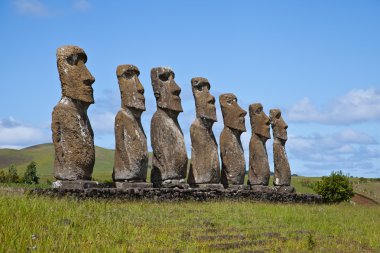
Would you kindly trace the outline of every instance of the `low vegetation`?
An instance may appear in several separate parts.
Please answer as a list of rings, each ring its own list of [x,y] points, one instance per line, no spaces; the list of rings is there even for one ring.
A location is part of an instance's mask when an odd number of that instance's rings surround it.
[[[0,195],[0,252],[77,252],[216,252],[220,251],[237,252],[255,251],[260,252],[316,252],[380,252],[380,243],[378,239],[380,234],[379,217],[380,208],[377,206],[364,208],[346,203],[335,205],[299,205],[225,201],[201,203],[195,202],[165,203],[155,203],[143,201],[132,202],[88,200],[82,201],[66,198],[58,199],[12,195]]]
[[[25,184],[39,184],[39,177],[37,174],[37,165],[33,160],[32,162],[28,164],[24,174],[22,177],[20,177],[15,166],[16,165],[10,165],[7,172],[3,171],[5,170],[0,170],[0,183],[4,183]]]
[[[350,178],[342,173],[342,170],[337,172],[332,172],[330,176],[324,176],[321,181],[316,182],[312,188],[327,202],[333,203],[345,201],[349,201],[354,195],[353,186],[351,181],[350,183]]]

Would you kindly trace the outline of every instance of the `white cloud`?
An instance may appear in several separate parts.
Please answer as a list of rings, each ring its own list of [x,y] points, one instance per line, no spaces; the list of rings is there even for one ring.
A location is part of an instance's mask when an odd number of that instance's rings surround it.
[[[45,17],[51,15],[51,13],[49,9],[40,1],[36,0],[13,0],[13,4],[18,12],[21,14],[41,17]]]
[[[26,125],[16,120],[12,117],[0,120],[0,148],[21,148],[37,144],[51,141],[51,137],[48,133],[48,129],[38,128]]]
[[[87,0],[75,0],[74,3],[74,9],[78,11],[86,11],[90,9],[91,7],[91,5],[89,1]]]
[[[380,121],[380,90],[375,89],[358,89],[352,90],[346,94],[325,106],[318,108],[312,104],[309,98],[304,98],[286,111],[287,120],[294,122],[306,123],[317,122],[315,123],[334,124],[350,124],[371,121]]]
[[[114,132],[114,122],[116,113],[110,112],[106,111],[108,112],[95,112],[90,114],[89,117],[94,133],[94,135],[111,134]]]
[[[314,134],[310,136],[290,136],[287,145],[287,149],[290,160],[297,160],[302,162],[301,170],[293,167],[292,169],[296,169],[295,173],[306,175],[311,175],[315,176],[322,175],[326,175],[333,170],[341,170],[352,175],[363,175],[367,173],[369,169],[374,168],[374,161],[380,157],[379,143],[376,138],[364,133],[358,132],[351,129],[346,129],[340,132],[326,135]],[[373,174],[368,176],[374,176]]]

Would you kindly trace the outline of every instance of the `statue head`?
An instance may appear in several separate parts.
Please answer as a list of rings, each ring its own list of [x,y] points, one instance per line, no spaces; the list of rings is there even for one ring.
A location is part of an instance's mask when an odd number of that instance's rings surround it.
[[[181,105],[181,101],[180,96],[181,89],[176,83],[174,79],[175,77],[173,70],[167,67],[159,67],[151,69],[151,78],[154,94],[156,100],[157,106],[163,109],[166,109],[177,112],[182,112],[183,110]]]
[[[62,95],[74,99],[88,103],[94,103],[92,84],[94,83],[95,79],[91,74],[87,68],[85,64],[87,60],[87,56],[83,49],[79,47],[75,46],[62,46],[57,49],[57,64],[59,75],[61,82],[62,91]]]
[[[287,139],[287,130],[288,126],[283,119],[281,115],[281,111],[278,109],[271,109],[270,112],[270,119],[273,132],[273,135],[274,139],[277,138],[281,140],[286,141]]]
[[[138,77],[140,73],[138,68],[133,65],[119,65],[117,68],[116,73],[118,80],[120,90],[121,94],[122,106],[124,108],[126,107],[136,109],[141,111],[145,111],[145,104],[144,89]]]
[[[253,133],[257,134],[267,139],[270,139],[270,120],[263,110],[263,107],[261,103],[254,103],[249,106],[250,124],[251,124],[252,132]]]
[[[245,117],[247,113],[247,112],[240,107],[237,102],[237,99],[235,95],[231,93],[228,93],[220,95],[219,100],[221,107],[224,123],[224,125],[230,128],[235,129],[241,132],[245,132],[246,131],[245,122]]]
[[[192,89],[195,101],[196,109],[196,114],[197,118],[207,119],[216,122],[217,120],[215,104],[215,98],[211,95],[209,91],[210,89],[210,85],[209,81],[205,78],[199,77],[195,77],[197,78],[192,78],[191,81]]]

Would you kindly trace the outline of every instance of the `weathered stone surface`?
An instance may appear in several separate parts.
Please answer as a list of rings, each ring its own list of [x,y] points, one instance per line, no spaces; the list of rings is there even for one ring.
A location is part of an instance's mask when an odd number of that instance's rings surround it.
[[[116,188],[121,189],[139,188],[153,188],[153,184],[152,183],[140,182],[115,182],[115,184]]]
[[[95,80],[85,65],[87,57],[83,49],[76,46],[64,46],[57,49],[57,64],[62,90],[62,98],[54,108],[52,115],[52,137],[55,150],[54,175],[57,180],[91,180],[95,158],[95,151],[93,137],[93,131],[87,115],[87,110],[90,104],[94,103],[92,85]]]
[[[216,184],[220,183],[220,165],[218,151],[218,147],[212,128],[213,124],[217,121],[215,103],[215,98],[209,93],[210,87],[209,81],[206,78],[198,77],[191,80],[192,89],[195,101],[196,109],[196,118],[192,124],[190,129],[191,145],[192,149],[191,158],[191,163],[188,178],[188,182],[190,185],[201,184]]]
[[[165,67],[159,67],[151,69],[151,77],[153,89],[157,105],[157,110],[154,114],[151,121],[151,141],[153,153],[151,179],[152,183],[157,187],[167,180],[182,180],[184,184],[185,182],[188,158],[183,134],[178,122],[178,116],[182,109],[180,95],[181,90],[174,80],[175,76],[173,71],[169,68]]]
[[[155,184],[159,189],[159,187],[166,188],[171,188],[188,189],[189,187],[190,186],[186,183],[185,179],[169,179],[167,180],[161,181],[161,183],[156,185],[157,184]]]
[[[66,189],[80,189],[97,188],[101,188],[105,187],[100,183],[95,181],[83,180],[65,181],[58,180],[54,182],[53,181],[52,186],[53,188]]]
[[[121,108],[115,118],[115,156],[113,172],[113,181],[140,182],[146,182],[148,164],[148,152],[146,136],[141,123],[141,115],[145,109],[145,104],[144,89],[138,77],[140,73],[137,67],[132,65],[119,65],[117,68],[116,73],[121,94]]]
[[[249,190],[251,189],[249,185],[245,185],[241,184],[240,185],[236,184],[232,185],[233,184],[229,184],[227,188],[227,189],[236,190]]]
[[[267,152],[266,147],[266,142],[270,137],[270,120],[263,110],[263,106],[259,103],[249,105],[249,111],[252,134],[249,145],[249,163],[248,184],[253,185],[262,185],[267,186],[269,183],[270,175],[270,171]]]
[[[270,109],[270,118],[274,141],[273,145],[274,167],[274,177],[273,184],[276,186],[290,186],[291,182],[291,173],[289,164],[285,148],[285,144],[287,140],[287,130],[288,126],[283,119],[281,115],[281,111],[278,109]]]
[[[271,187],[262,185],[251,185],[251,189],[252,191],[261,192],[274,192],[277,190],[273,188],[275,187]]]
[[[220,95],[219,100],[221,107],[224,123],[224,127],[220,136],[220,153],[222,162],[221,183],[226,186],[229,185],[241,185],[244,183],[245,171],[245,167],[244,150],[243,150],[240,138],[241,134],[246,131],[245,124],[245,115],[248,113],[238,105],[236,95],[229,93]]]
[[[276,186],[274,187],[276,192],[281,193],[294,193],[296,192],[294,187],[292,186],[288,186],[285,185],[281,186]]]
[[[196,184],[190,185],[190,188],[195,189],[214,190],[217,189],[224,189],[224,186],[221,184],[209,184],[203,183],[205,184]]]
[[[217,189],[213,190],[203,189],[189,189],[167,188],[152,188],[154,189],[145,188],[137,189],[139,188],[120,189],[110,188],[96,189],[98,188],[82,189],[37,189],[30,190],[29,194],[33,195],[55,197],[64,197],[68,196],[80,199],[101,199],[112,200],[114,199],[127,201],[134,200],[147,200],[159,202],[164,201],[176,202],[179,201],[211,201],[220,200],[243,201],[258,201],[286,203],[296,203],[319,204],[323,203],[322,197],[318,195],[308,194],[282,193],[274,191],[257,191],[237,189]]]

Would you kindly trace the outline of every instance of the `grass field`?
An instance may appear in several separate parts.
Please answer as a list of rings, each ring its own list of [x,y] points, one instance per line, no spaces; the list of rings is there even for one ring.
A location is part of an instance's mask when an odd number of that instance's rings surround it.
[[[380,252],[380,225],[380,206],[368,207],[353,206],[347,203],[338,205],[299,205],[225,201],[201,203],[196,202],[162,203],[107,201],[56,199],[41,197],[30,197],[14,195],[0,195],[0,252],[175,252],[213,252],[217,251],[240,252]]]
[[[157,203],[142,201],[123,202],[119,201],[90,200],[80,201],[67,198],[57,199],[42,197],[30,197],[14,193],[9,193],[0,190],[0,252],[258,252],[380,252],[380,205],[366,206],[354,205],[347,203],[336,205],[301,205],[222,201],[201,203],[197,202]],[[0,166],[6,167],[13,163],[17,165],[19,175],[23,173],[23,168],[32,160],[37,162],[42,184],[27,187],[49,187],[45,180],[52,180],[53,149],[51,144],[42,144],[22,150],[0,150]],[[113,157],[113,151],[96,147],[96,164],[94,170],[94,180],[111,180]],[[353,179],[356,191],[377,200],[380,192],[380,182]],[[308,185],[321,178],[292,177],[292,184],[299,193],[315,193]],[[0,186],[26,187],[24,184],[0,184]]]

